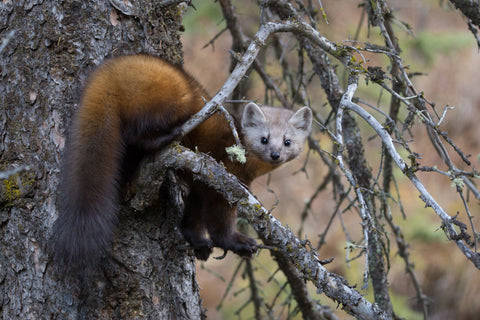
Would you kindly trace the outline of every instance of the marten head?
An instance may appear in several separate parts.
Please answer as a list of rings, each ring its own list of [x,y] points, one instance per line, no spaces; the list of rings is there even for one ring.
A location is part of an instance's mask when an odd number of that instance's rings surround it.
[[[245,106],[241,122],[243,141],[248,153],[255,155],[263,161],[273,164],[281,164],[291,160],[297,156],[302,152],[305,141],[311,130],[312,122],[312,112],[310,108],[304,107],[295,112],[286,109],[270,107],[266,106],[260,107],[254,103],[250,103]]]

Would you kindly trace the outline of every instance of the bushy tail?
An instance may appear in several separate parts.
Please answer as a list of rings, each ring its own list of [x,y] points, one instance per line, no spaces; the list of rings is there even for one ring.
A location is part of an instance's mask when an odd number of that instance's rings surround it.
[[[73,271],[92,270],[97,266],[101,257],[110,246],[117,220],[117,202],[120,179],[120,169],[124,147],[122,142],[119,124],[111,119],[99,127],[91,127],[92,124],[82,123],[77,119],[73,124],[70,138],[67,142],[61,180],[59,187],[59,216],[53,227],[52,248],[56,265],[61,268]]]

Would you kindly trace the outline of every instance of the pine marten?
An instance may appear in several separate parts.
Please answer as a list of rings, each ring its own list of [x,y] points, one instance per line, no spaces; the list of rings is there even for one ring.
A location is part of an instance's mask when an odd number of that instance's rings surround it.
[[[53,238],[54,260],[64,266],[88,267],[97,263],[110,245],[117,220],[117,202],[120,185],[124,176],[130,174],[144,154],[162,149],[179,135],[180,126],[203,107],[209,96],[197,81],[180,68],[162,59],[146,55],[132,55],[114,58],[99,66],[89,78],[84,89],[80,106],[74,117],[66,143],[59,192],[59,216],[54,225]],[[255,178],[270,171],[300,154],[306,138],[311,130],[312,112],[307,106],[295,112],[283,108],[259,107],[253,103],[248,103],[239,122],[241,140],[247,150],[247,162],[243,164],[231,161],[225,150],[236,142],[224,117],[217,112],[180,141],[184,146],[210,154],[248,186]],[[215,246],[230,250],[243,257],[250,257],[257,249],[255,240],[235,231],[236,209],[215,191],[198,182],[194,182],[186,202],[181,228],[183,235],[192,247],[197,258],[206,261]]]

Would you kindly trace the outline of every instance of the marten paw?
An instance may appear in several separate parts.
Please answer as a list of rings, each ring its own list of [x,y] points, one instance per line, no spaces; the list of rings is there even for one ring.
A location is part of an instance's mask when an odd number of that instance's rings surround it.
[[[194,247],[194,253],[197,259],[206,261],[209,257],[213,250],[213,245],[211,241],[209,241],[204,244],[200,245],[196,244]]]
[[[194,251],[195,257],[200,260],[207,260],[212,252],[213,252],[213,242],[208,239],[203,238],[201,239],[196,239],[196,241],[189,241],[190,245],[193,247]]]
[[[245,257],[251,257],[257,250],[257,244],[255,240],[241,233],[236,232],[226,237],[219,239],[214,239],[215,246],[219,247],[225,250],[230,250],[240,256]]]
[[[213,250],[213,242],[210,240],[202,236],[200,236],[196,233],[191,232],[187,229],[183,229],[183,234],[187,241],[194,250],[194,253],[197,259],[202,260],[207,260],[212,252]]]

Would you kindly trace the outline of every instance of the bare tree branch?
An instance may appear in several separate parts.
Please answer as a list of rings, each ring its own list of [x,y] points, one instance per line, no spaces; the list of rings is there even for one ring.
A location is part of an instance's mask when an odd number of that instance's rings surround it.
[[[451,3],[458,9],[476,26],[480,28],[480,5],[478,1],[468,0],[450,0]]]
[[[456,8],[462,12],[464,16],[468,19],[467,26],[468,24],[468,30],[470,30],[475,38],[477,42],[477,47],[480,48],[480,38],[478,35],[478,30],[480,27],[480,5],[478,1],[468,0],[449,0]]]
[[[280,32],[289,32],[295,35],[308,55],[316,69],[331,105],[337,117],[337,133],[331,137],[342,148],[342,140],[343,113],[349,111],[356,113],[366,120],[369,125],[376,131],[385,147],[385,152],[412,182],[420,193],[422,200],[435,211],[442,221],[448,237],[455,242],[462,252],[476,267],[480,269],[480,258],[477,253],[469,249],[464,230],[460,234],[454,229],[460,222],[446,213],[420,182],[414,173],[419,169],[414,159],[409,167],[401,157],[394,146],[391,134],[395,134],[401,145],[415,157],[415,153],[411,152],[407,143],[396,128],[392,117],[386,116],[388,123],[384,126],[370,114],[353,101],[357,85],[355,80],[350,84],[345,94],[338,84],[334,70],[322,66],[328,54],[337,60],[353,74],[365,74],[367,79],[387,90],[392,96],[392,104],[397,111],[403,104],[410,112],[411,117],[418,117],[424,122],[432,142],[444,162],[448,165],[452,179],[461,178],[477,198],[480,194],[476,187],[469,179],[475,176],[475,171],[469,172],[457,169],[439,138],[441,137],[456,150],[457,154],[468,164],[468,160],[449,138],[437,128],[445,116],[443,115],[436,124],[425,107],[430,103],[414,87],[399,55],[399,50],[389,25],[382,15],[388,9],[383,1],[377,2],[371,13],[385,40],[386,47],[376,47],[367,45],[362,49],[332,43],[297,15],[290,2],[282,1],[263,1],[262,6],[263,22],[254,38],[243,55],[236,54],[237,63],[230,77],[219,92],[198,115],[197,123],[214,112],[233,91],[252,65],[256,68],[268,88],[272,89],[279,100],[284,105],[288,104],[278,85],[269,77],[256,57],[270,35]],[[369,202],[364,199],[364,192],[374,192],[369,183],[360,186],[343,163],[342,156],[342,149],[336,155],[336,162],[342,172],[348,179],[358,199],[351,199],[353,206],[358,209],[363,221],[363,235],[365,243],[379,242],[368,239],[376,237],[377,227]],[[386,55],[392,60],[392,67],[396,71],[391,73],[398,86],[389,87],[379,78],[374,77],[375,70],[367,70],[354,62],[353,55],[363,50]],[[264,218],[263,213],[244,213],[257,231],[256,222],[252,217]],[[274,7],[283,21],[272,21],[267,9]],[[237,35],[237,44],[243,43],[239,39],[246,39],[234,24],[229,26],[234,29],[232,33]],[[185,125],[185,133],[196,125],[193,120]],[[417,285],[417,295],[422,302],[425,298]],[[392,229],[397,230],[392,220],[387,218]],[[371,246],[370,251],[382,250],[380,244],[377,249]],[[405,245],[401,242],[396,242],[400,250]],[[299,256],[286,255],[292,261]],[[408,268],[412,271],[408,259],[404,258]],[[414,273],[410,272],[414,282],[418,284]],[[388,188],[385,188],[384,198],[388,198]],[[370,259],[366,250],[366,266]],[[303,269],[299,268],[300,273],[305,277]],[[383,213],[387,212],[389,208],[383,207]],[[385,179],[385,184],[389,184],[391,180]],[[223,1],[223,5],[228,5],[229,1]],[[388,310],[388,303],[382,309]],[[290,253],[281,251],[282,255]],[[238,211],[243,211],[240,205]],[[405,125],[409,125],[408,118]]]
[[[344,107],[354,112],[364,119],[377,133],[380,137],[390,155],[397,165],[408,178],[409,178],[420,193],[420,196],[427,206],[431,207],[442,220],[448,237],[454,240],[457,245],[467,258],[480,270],[480,254],[472,251],[468,247],[463,241],[458,239],[458,234],[455,229],[453,222],[453,218],[449,216],[430,194],[415,174],[411,167],[409,167],[401,157],[397,151],[390,136],[383,126],[371,115],[362,108],[350,100],[352,99],[343,99],[342,103]],[[348,86],[347,90],[348,94],[347,97],[352,96],[358,86],[355,81]]]
[[[296,238],[292,231],[285,227],[262,206],[258,201],[238,180],[235,176],[226,172],[224,167],[207,155],[199,154],[178,145],[161,152],[158,158],[160,165],[175,169],[186,170],[193,173],[195,179],[199,179],[216,190],[232,204],[237,205],[238,210],[249,222],[256,232],[279,252],[293,263],[304,279],[312,282],[320,292],[324,292],[327,296],[340,304],[345,311],[359,319],[388,319],[388,316],[377,307],[369,302],[358,292],[348,285],[344,279],[328,271],[323,267],[315,250],[305,243]],[[230,188],[224,188],[227,184]]]
[[[219,106],[222,105],[245,75],[247,71],[253,63],[260,50],[265,44],[265,42],[270,35],[277,32],[282,32],[287,29],[284,24],[271,22],[261,25],[254,38],[250,43],[245,53],[241,57],[231,74],[217,94],[204,106],[205,107],[183,125],[181,130],[182,136],[185,135],[194,129],[205,120],[216,112]]]

